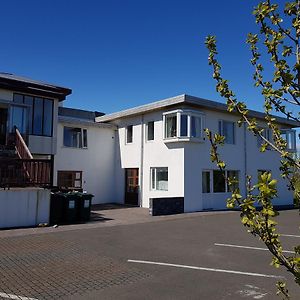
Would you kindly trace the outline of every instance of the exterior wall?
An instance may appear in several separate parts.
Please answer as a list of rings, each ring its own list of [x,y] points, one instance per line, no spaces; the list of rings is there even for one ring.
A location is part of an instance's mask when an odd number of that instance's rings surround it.
[[[184,211],[188,212],[209,209],[226,209],[226,200],[232,193],[202,193],[202,170],[217,170],[216,165],[210,161],[210,144],[208,140],[201,142],[185,142],[181,141],[164,143],[162,113],[169,110],[165,110],[131,118],[124,118],[115,123],[118,127],[120,154],[120,168],[140,168],[140,206],[149,207],[149,198],[184,197]],[[279,176],[279,162],[277,153],[272,151],[260,152],[257,143],[257,138],[250,133],[243,124],[241,128],[235,125],[235,144],[226,144],[219,148],[219,153],[227,165],[226,169],[239,171],[239,184],[241,192],[244,196],[246,192],[245,174],[253,175],[253,182],[257,181],[257,169],[271,170],[273,175],[278,181],[278,199],[273,203],[278,205],[293,204],[293,194],[287,190],[285,181]],[[168,167],[168,191],[150,191],[150,167]],[[218,133],[218,120],[235,121],[239,118],[231,114],[204,109],[200,111],[204,113],[204,128],[209,128],[213,132]],[[155,121],[155,141],[146,141],[146,125],[147,121]],[[126,130],[127,125],[133,125],[133,144],[125,144]]]
[[[82,179],[83,189],[94,195],[93,204],[100,203],[118,202],[117,195],[117,187],[115,183],[115,133],[113,128],[101,128],[93,126],[87,126],[72,124],[66,124],[58,122],[57,150],[54,160],[54,185],[57,184],[57,170],[74,171],[82,171]],[[87,128],[88,149],[64,147],[63,144],[63,126]]]
[[[17,227],[22,227],[35,226],[41,223],[49,223],[50,207],[50,191],[48,190],[36,188],[27,188],[25,189],[20,189],[0,190],[0,228]]]
[[[246,175],[251,175],[253,179],[253,183],[257,183],[257,170],[271,170],[272,176],[278,180],[278,198],[274,200],[274,204],[279,205],[293,204],[293,196],[291,192],[287,190],[286,183],[280,176],[279,166],[280,166],[278,153],[272,151],[268,151],[261,153],[257,144],[257,137],[247,130],[245,125],[238,127],[236,123],[235,144],[225,144],[218,149],[221,159],[225,161],[227,170],[235,170],[239,171],[239,185],[242,196],[246,194]],[[202,193],[202,170],[217,170],[216,164],[211,163],[210,156],[210,144],[207,140],[203,143],[187,143],[184,145],[185,151],[185,211],[191,211],[209,209],[226,209],[226,199],[231,196],[231,193]],[[205,127],[209,128],[213,133],[218,133],[218,120],[237,121],[237,117],[230,114],[212,111],[204,111],[205,115]],[[263,126],[263,122],[258,125]]]
[[[149,198],[168,197],[184,197],[184,191],[183,173],[184,167],[184,150],[165,143],[163,141],[162,112],[155,112],[144,116],[140,116],[133,118],[127,118],[115,123],[118,127],[120,150],[121,168],[139,168],[140,204],[143,207],[149,207]],[[168,191],[153,191],[150,187],[150,167],[168,167]],[[154,126],[155,137],[154,141],[146,141],[146,124],[150,121],[155,121]],[[126,127],[129,125],[133,125],[133,143],[130,144],[126,144]],[[121,173],[124,174],[124,169]],[[124,191],[123,193],[123,200],[124,198]]]

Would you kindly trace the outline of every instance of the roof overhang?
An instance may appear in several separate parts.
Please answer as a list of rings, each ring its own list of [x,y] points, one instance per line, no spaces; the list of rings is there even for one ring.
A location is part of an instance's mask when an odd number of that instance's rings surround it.
[[[186,105],[194,107],[218,111],[228,112],[226,104],[197,97],[183,94],[170,98],[169,98],[133,108],[110,114],[98,117],[95,118],[96,122],[109,122],[128,117],[132,117],[138,115],[147,113],[168,108],[169,109],[175,107],[179,105]],[[277,123],[293,128],[299,127],[299,123],[295,121],[284,118],[278,116],[274,116]],[[261,119],[265,120],[265,115],[264,113],[252,110],[249,110],[249,116],[253,118]]]
[[[21,77],[16,76],[11,74],[0,74],[0,88],[10,90],[17,92],[30,94],[39,96],[52,98],[57,99],[61,101],[65,100],[66,96],[70,95],[73,91],[71,89],[38,81],[32,80],[27,78]]]

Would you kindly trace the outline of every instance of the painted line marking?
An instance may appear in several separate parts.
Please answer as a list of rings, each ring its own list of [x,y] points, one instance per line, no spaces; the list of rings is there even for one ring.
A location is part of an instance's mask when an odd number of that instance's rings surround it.
[[[280,234],[280,236],[291,237],[300,238],[300,235],[284,234]]]
[[[228,247],[239,248],[255,250],[268,251],[270,250],[267,248],[261,248],[257,247],[245,246],[229,244],[216,243],[213,245],[218,246]],[[293,251],[285,250],[281,251],[284,253],[288,253],[295,254],[295,252]]]
[[[133,263],[147,264],[165,266],[181,268],[182,268],[205,271],[216,272],[234,274],[252,276],[258,277],[277,278],[285,278],[282,276],[270,275],[266,274],[256,273],[237,271],[233,270],[220,269],[212,268],[200,267],[185,265],[176,264],[159,262],[148,261],[140,260],[134,260],[128,259],[128,262]]]
[[[39,300],[35,298],[33,298],[22,296],[11,294],[6,293],[2,292],[0,292],[0,297],[10,299],[26,300]]]

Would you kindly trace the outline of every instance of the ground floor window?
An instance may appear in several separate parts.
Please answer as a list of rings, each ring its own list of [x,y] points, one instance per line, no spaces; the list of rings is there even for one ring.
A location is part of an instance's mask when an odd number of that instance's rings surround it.
[[[237,189],[239,188],[239,171],[235,170],[227,170],[223,171],[219,170],[204,170],[202,173],[202,193],[221,193],[232,192]],[[230,186],[227,179],[226,181],[226,177],[227,178],[231,178],[232,179],[232,183]]]
[[[63,188],[72,189],[70,188],[78,189],[82,188],[82,171],[58,171],[57,176],[57,186],[61,188]]]
[[[168,168],[166,167],[153,167],[155,168],[150,168],[151,182],[151,190],[160,190],[167,191],[168,189]]]

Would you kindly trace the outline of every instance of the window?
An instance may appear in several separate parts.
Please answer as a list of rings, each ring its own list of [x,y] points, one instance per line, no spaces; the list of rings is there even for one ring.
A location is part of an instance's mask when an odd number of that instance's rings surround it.
[[[224,193],[225,191],[225,171],[215,170],[213,172],[213,192],[216,193]]]
[[[219,134],[225,137],[224,143],[229,144],[235,144],[235,123],[230,121],[219,120]]]
[[[126,132],[126,143],[128,144],[133,142],[133,125],[129,125],[128,127],[127,125]]]
[[[271,139],[271,133],[270,129],[266,128],[260,128],[258,129],[263,129],[262,133],[261,133],[263,137],[267,139],[269,142]],[[258,135],[257,136],[257,146],[260,147],[265,143],[263,139]]]
[[[57,182],[57,186],[61,188],[78,188],[78,189],[82,188],[82,171],[58,171]]]
[[[78,128],[64,127],[64,131],[63,144],[65,147],[84,148],[87,148],[87,129]]]
[[[27,125],[28,121],[27,116],[27,108],[23,106],[12,105],[10,111],[10,129],[13,133],[15,125],[17,127],[21,134],[26,134],[27,132]]]
[[[165,137],[168,138],[176,137],[177,135],[177,115],[175,114],[170,114],[172,115],[167,115],[165,118]]]
[[[283,129],[285,130],[281,130],[281,138],[285,140],[287,144],[286,147],[287,150],[294,151],[296,150],[296,131],[294,130],[287,130]]]
[[[219,170],[204,170],[206,171],[202,171],[202,193],[225,193],[232,192],[237,189],[239,188],[239,171],[235,170],[227,170],[223,171]],[[226,179],[230,178],[231,179],[231,183],[229,186],[229,182],[226,183]]]
[[[152,190],[158,190],[167,191],[168,189],[168,168],[166,167],[161,167],[157,168],[150,168],[151,185],[150,185]]]
[[[202,140],[203,134],[203,114],[197,111],[189,110],[175,110],[177,111],[167,112],[163,114],[164,129],[164,138],[167,143],[167,140],[176,140],[176,139],[184,141],[195,140]]]
[[[53,120],[53,109],[54,103],[52,99],[48,99],[44,98],[36,97],[20,94],[14,94],[13,102],[19,104],[25,104],[24,108],[27,108],[28,121],[26,121],[28,125],[28,132],[29,134],[45,136],[52,136]]]
[[[151,121],[147,123],[147,141],[153,141],[154,139],[154,121]]]

